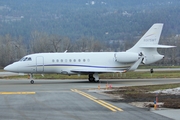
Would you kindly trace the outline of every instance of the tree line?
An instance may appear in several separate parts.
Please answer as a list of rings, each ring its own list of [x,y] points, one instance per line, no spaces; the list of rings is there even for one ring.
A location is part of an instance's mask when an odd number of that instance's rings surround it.
[[[19,60],[19,59],[25,55],[34,53],[53,52],[63,52],[67,50],[69,52],[95,52],[104,51],[105,47],[103,43],[93,38],[82,37],[75,41],[70,40],[68,37],[65,37],[57,35],[50,35],[46,33],[43,33],[35,31],[36,32],[32,32],[32,40],[27,44],[23,42],[23,38],[21,36],[17,37],[14,37],[8,34],[3,36],[0,36],[0,66],[2,67],[6,66],[6,65]]]

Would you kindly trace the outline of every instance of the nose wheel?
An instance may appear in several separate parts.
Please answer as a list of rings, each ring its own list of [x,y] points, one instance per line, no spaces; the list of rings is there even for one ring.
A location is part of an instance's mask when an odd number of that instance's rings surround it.
[[[30,83],[33,84],[34,84],[33,75],[34,74],[30,74],[30,79],[31,79]]]
[[[30,83],[33,84],[34,84],[34,80],[31,80]]]

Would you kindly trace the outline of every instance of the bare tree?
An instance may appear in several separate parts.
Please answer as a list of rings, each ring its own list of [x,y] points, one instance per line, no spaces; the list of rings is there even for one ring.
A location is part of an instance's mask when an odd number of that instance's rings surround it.
[[[53,50],[50,44],[51,44],[50,40],[49,40],[50,38],[48,34],[46,33],[42,33],[35,31],[33,33],[32,31],[31,37],[32,39],[29,45],[30,45],[30,47],[31,53],[35,53],[46,52],[53,52]]]
[[[51,35],[49,39],[51,41],[49,41],[52,47],[54,52],[59,52],[60,50],[60,45],[62,41],[62,38],[59,36],[55,35]]]
[[[74,49],[75,49],[75,51],[83,52],[87,52],[87,51],[91,52],[95,52],[102,51],[103,48],[104,50],[104,46],[103,42],[98,41],[93,38],[90,39],[83,37],[81,38],[80,39],[76,41]]]
[[[71,51],[73,51],[73,43],[68,37],[64,37],[62,40],[62,43],[60,47],[61,47],[61,50],[62,52],[66,50]]]
[[[88,39],[84,37],[80,38],[78,41],[77,39],[75,46],[76,44],[76,48],[75,51],[82,52],[83,52],[87,51],[88,43]]]
[[[26,51],[25,47],[22,41],[22,37],[19,36],[18,38],[14,38],[10,35],[8,34],[4,36],[0,36],[0,58],[1,56],[0,62],[1,64],[0,65],[3,66],[4,66],[10,63],[18,60],[23,56],[25,55]]]

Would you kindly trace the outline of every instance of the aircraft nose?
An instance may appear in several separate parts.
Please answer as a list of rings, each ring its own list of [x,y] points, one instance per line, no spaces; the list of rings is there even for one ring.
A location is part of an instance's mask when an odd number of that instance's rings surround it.
[[[5,71],[9,71],[9,65],[5,67],[4,68]]]
[[[9,65],[5,67],[4,70],[7,71],[13,71],[12,65]]]

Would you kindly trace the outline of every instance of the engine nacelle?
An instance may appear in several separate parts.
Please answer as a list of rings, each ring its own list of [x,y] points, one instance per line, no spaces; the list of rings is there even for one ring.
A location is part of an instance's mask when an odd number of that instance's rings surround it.
[[[117,62],[124,63],[129,63],[136,62],[140,56],[139,57],[138,53],[126,52],[118,52],[116,53],[115,54],[115,59]]]

